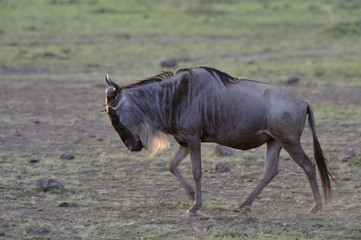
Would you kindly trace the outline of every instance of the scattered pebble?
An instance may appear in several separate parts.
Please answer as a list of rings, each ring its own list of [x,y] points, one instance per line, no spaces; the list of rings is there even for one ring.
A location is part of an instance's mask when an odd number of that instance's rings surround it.
[[[172,67],[176,67],[178,64],[176,59],[165,59],[167,60],[163,60],[160,65],[163,67],[171,68]]]
[[[321,228],[325,226],[322,224],[314,224],[313,227],[317,228]]]
[[[228,167],[226,163],[222,162],[220,162],[216,164],[215,167],[216,172],[228,173],[231,172],[230,168]]]
[[[234,151],[230,148],[222,145],[217,144],[215,147],[215,151],[216,153],[221,155],[224,156],[232,156],[234,155]]]
[[[345,176],[347,177],[343,177],[342,180],[343,181],[350,181],[354,179],[350,177]]]
[[[290,77],[287,79],[287,83],[290,84],[294,84],[298,83],[300,79],[299,78],[299,77],[292,76],[294,77]]]
[[[14,136],[18,137],[22,137],[23,136],[22,133],[21,133],[17,131],[16,131],[14,135]]]
[[[39,162],[39,159],[28,159],[28,161],[27,159],[28,163],[35,163]]]
[[[65,202],[61,202],[56,206],[59,207],[69,207],[70,206],[69,203]]]
[[[54,53],[46,51],[46,52],[43,53],[43,58],[55,58],[56,56]]]
[[[74,154],[70,152],[65,152],[61,154],[60,157],[61,159],[65,160],[74,159]]]
[[[37,188],[41,191],[45,191],[44,192],[52,190],[59,191],[63,190],[63,188],[64,188],[62,184],[56,180],[51,178],[42,178],[36,181]]]
[[[349,150],[345,150],[343,153],[343,161],[354,160],[356,159],[356,152],[352,149],[347,149]]]
[[[244,179],[243,182],[245,183],[249,182],[253,182],[253,180],[251,179]]]

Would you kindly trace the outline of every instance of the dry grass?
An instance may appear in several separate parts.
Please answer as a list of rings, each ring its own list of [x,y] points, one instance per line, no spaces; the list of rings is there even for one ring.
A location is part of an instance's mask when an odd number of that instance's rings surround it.
[[[154,239],[361,239],[361,227],[361,158],[359,150],[361,143],[361,100],[359,26],[360,17],[358,1],[321,1],[317,5],[312,1],[295,1],[291,3],[280,1],[255,2],[251,1],[185,1],[181,3],[129,1],[57,1],[25,1],[17,2],[2,0],[0,4],[0,20],[6,24],[0,25],[0,239],[122,239],[129,238]],[[291,87],[305,95],[313,104],[320,143],[329,159],[338,184],[333,184],[335,199],[321,212],[312,216],[304,215],[312,206],[311,190],[301,169],[291,160],[281,160],[280,173],[255,201],[251,211],[233,213],[232,209],[239,204],[256,185],[262,172],[264,147],[246,152],[238,151],[232,157],[221,157],[215,153],[211,144],[203,145],[203,181],[204,207],[195,218],[186,217],[185,211],[191,205],[176,179],[168,172],[166,164],[175,152],[176,145],[150,160],[145,153],[131,153],[125,150],[102,110],[105,96],[104,74],[108,72],[119,82],[128,82],[154,75],[161,70],[158,62],[169,57],[177,57],[180,67],[207,65],[219,68],[236,76],[242,76],[278,84],[285,84],[287,77],[297,75],[302,80]],[[43,177],[53,177],[65,186],[64,192],[39,192],[34,181]],[[219,161],[227,163],[232,170],[230,174],[215,173],[214,166]],[[307,152],[312,156],[312,144],[309,130],[305,129],[303,144]],[[356,159],[343,161],[343,151],[351,148],[357,152]],[[191,182],[189,158],[179,168]],[[59,157],[63,151],[73,151],[75,159],[62,161]],[[69,207],[57,207],[60,202],[67,202]],[[33,158],[39,159],[39,163],[28,163]],[[282,159],[288,156],[282,151]]]

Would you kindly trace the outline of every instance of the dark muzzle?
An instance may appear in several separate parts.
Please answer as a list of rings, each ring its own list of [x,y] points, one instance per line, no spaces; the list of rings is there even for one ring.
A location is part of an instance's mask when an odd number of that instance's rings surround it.
[[[124,144],[130,151],[134,151],[137,152],[142,150],[143,146],[141,141],[139,138],[135,138],[133,135],[126,126],[121,123],[118,116],[117,115],[114,110],[108,110],[108,114],[111,121],[111,124],[118,134],[120,138]]]
[[[123,142],[127,148],[131,151],[137,152],[142,150],[143,146],[141,141],[140,140],[136,140],[133,136],[132,138],[128,138],[127,140],[123,141]]]

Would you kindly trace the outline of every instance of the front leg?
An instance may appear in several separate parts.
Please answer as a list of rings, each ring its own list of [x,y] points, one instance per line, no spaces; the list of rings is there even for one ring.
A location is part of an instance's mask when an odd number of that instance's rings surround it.
[[[191,216],[195,216],[197,210],[201,210],[202,206],[201,184],[202,167],[201,166],[201,142],[199,137],[197,136],[191,136],[187,138],[187,143],[191,158],[192,172],[193,178],[195,182],[195,198],[194,203],[192,207],[188,209],[187,214],[187,215]]]
[[[177,167],[181,160],[182,160],[187,156],[189,152],[188,147],[186,147],[180,146],[179,150],[178,151],[174,157],[168,165],[168,168],[171,173],[176,176],[179,181],[182,185],[184,189],[185,189],[187,194],[191,199],[191,200],[195,200],[194,193],[195,195],[195,192],[192,187],[184,178],[179,171]]]

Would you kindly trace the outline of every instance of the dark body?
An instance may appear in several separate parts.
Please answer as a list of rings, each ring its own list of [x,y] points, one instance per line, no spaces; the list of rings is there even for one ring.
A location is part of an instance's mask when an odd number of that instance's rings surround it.
[[[245,206],[250,206],[256,197],[277,173],[280,149],[284,148],[290,155],[304,170],[310,183],[315,202],[310,212],[314,213],[323,208],[316,177],[315,164],[305,153],[301,147],[300,140],[307,116],[313,134],[315,158],[319,170],[326,199],[332,195],[330,181],[331,176],[316,135],[313,112],[309,103],[303,96],[285,87],[280,87],[249,80],[239,80],[223,72],[210,68],[203,67],[199,68],[179,70],[175,75],[167,72],[134,84],[120,87],[112,81],[106,78],[110,86],[107,91],[107,111],[113,126],[126,146],[133,151],[139,151],[144,147],[153,155],[167,146],[167,136],[171,135],[180,145],[180,149],[169,164],[169,169],[179,180],[188,193],[194,200],[194,205],[186,212],[192,216],[202,206],[201,187],[201,142],[214,142],[234,148],[245,150],[267,144],[265,173],[260,183],[245,201],[233,211],[238,211]],[[187,183],[178,170],[177,165],[189,152],[191,156],[192,171],[195,182],[195,190]]]

